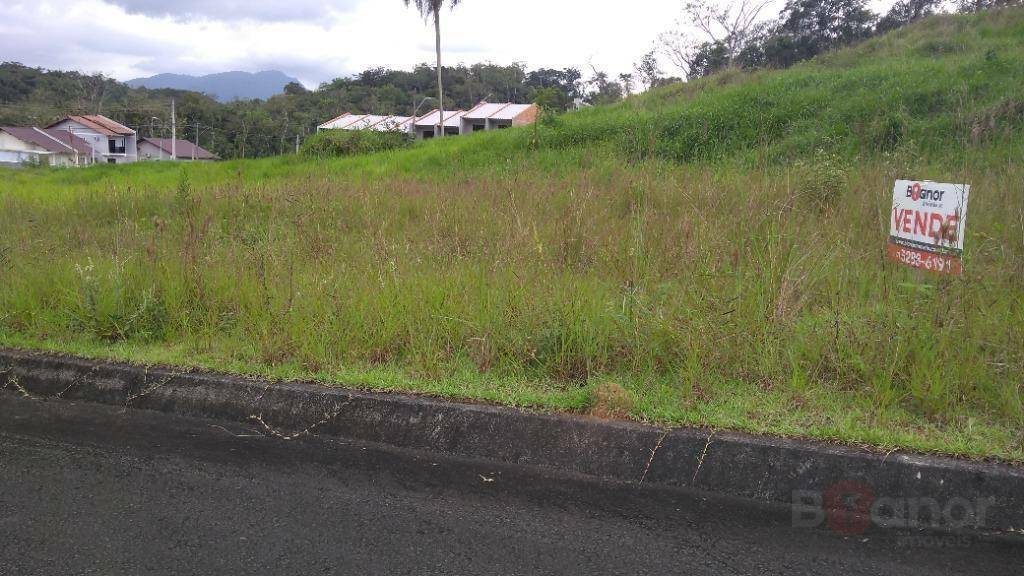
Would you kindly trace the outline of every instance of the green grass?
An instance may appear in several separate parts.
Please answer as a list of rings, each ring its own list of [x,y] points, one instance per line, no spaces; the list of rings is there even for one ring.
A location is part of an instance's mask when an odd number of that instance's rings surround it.
[[[302,155],[321,158],[363,155],[390,150],[402,149],[408,146],[413,142],[407,133],[394,131],[348,130],[327,130],[316,133],[305,140],[300,151]]]
[[[665,424],[691,424],[1024,461],[1024,135],[1024,10],[968,17],[941,17],[786,71],[725,74],[560,118],[552,125],[446,139],[376,154],[327,161],[289,157],[189,166],[158,164],[5,173],[0,189],[0,344],[152,363],[179,364],[377,389],[403,390],[554,410],[613,413]],[[972,183],[964,277],[929,277],[884,260],[892,182],[903,177]],[[602,406],[612,391],[622,389],[622,405]]]

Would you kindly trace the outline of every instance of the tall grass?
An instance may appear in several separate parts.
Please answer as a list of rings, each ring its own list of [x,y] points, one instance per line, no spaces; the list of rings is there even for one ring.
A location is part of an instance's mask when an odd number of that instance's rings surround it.
[[[1024,459],[1024,173],[1019,132],[1013,131],[1021,89],[981,75],[957,85],[967,49],[882,85],[877,99],[825,97],[836,82],[852,87],[865,83],[898,56],[919,50],[937,26],[951,27],[986,51],[1020,51],[1021,11],[1011,18],[940,19],[788,72],[723,77],[563,119],[553,128],[480,134],[357,158],[326,161],[285,158],[195,166],[153,165],[12,174],[0,187],[0,343],[289,376],[313,376],[349,384],[416,390],[543,407],[586,410],[608,385],[624,389],[632,417],[668,423],[688,423]],[[892,182],[905,177],[972,183],[963,278],[927,277],[884,260]],[[929,77],[946,87],[934,117],[915,111]],[[1020,79],[1020,63],[1006,64],[1010,77]]]

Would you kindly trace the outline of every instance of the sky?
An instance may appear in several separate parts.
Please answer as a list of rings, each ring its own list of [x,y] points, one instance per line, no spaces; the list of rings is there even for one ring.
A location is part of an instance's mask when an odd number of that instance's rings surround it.
[[[198,75],[232,70],[255,71],[276,69],[295,77],[309,87],[377,66],[409,70],[418,63],[434,61],[434,32],[414,9],[396,0],[6,0],[0,25],[0,59],[44,68],[106,74],[121,81],[166,72]],[[591,65],[615,75],[629,70],[653,46],[658,34],[673,27],[681,12],[682,0],[639,0],[619,6],[586,0],[516,0],[512,2],[465,0],[453,10],[445,9],[441,17],[444,64],[491,62],[498,64],[525,63],[528,69],[576,67],[588,72]],[[783,1],[765,14],[775,16]],[[673,73],[666,62],[665,73]]]

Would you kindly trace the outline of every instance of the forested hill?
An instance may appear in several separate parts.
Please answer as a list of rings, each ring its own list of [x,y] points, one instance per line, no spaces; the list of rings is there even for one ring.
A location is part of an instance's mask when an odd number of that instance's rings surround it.
[[[193,140],[198,132],[200,144],[225,158],[267,156],[292,150],[297,136],[302,138],[315,131],[317,125],[343,112],[411,114],[415,103],[434,93],[437,80],[433,68],[423,64],[408,72],[380,68],[367,70],[355,76],[336,79],[312,91],[295,82],[287,85],[284,93],[265,100],[239,100],[223,103],[197,92],[169,89],[134,88],[104,76],[32,68],[14,62],[0,65],[0,125],[44,125],[70,113],[101,113],[138,130],[142,135],[169,136],[170,100],[175,98],[180,137]],[[468,108],[485,98],[492,101],[532,102],[543,89],[554,106],[565,107],[583,94],[585,84],[577,69],[526,71],[521,65],[505,66],[478,64],[445,68],[445,108]],[[621,93],[604,94],[599,90],[588,95],[595,101],[619,99]],[[437,106],[428,100],[420,111]]]

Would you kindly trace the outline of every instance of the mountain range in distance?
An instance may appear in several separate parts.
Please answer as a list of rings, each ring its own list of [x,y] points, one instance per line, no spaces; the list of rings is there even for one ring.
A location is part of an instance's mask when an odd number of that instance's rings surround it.
[[[234,71],[197,76],[166,73],[148,77],[129,80],[127,84],[133,88],[161,89],[165,88],[194,91],[204,93],[222,102],[226,102],[238,99],[266,99],[282,92],[287,83],[299,81],[279,71],[273,70],[253,73],[238,71]]]

